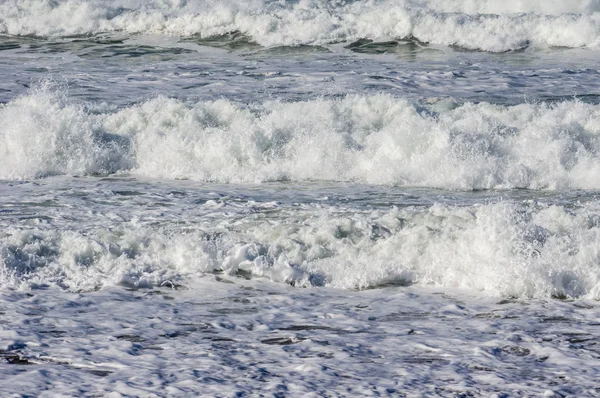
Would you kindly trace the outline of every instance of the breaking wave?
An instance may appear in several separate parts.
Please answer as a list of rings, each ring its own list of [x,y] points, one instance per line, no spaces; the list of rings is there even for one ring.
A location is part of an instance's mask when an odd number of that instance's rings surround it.
[[[141,287],[164,285],[170,286],[193,283],[190,277],[204,273],[220,272],[264,277],[298,286],[330,286],[347,289],[361,289],[393,284],[452,287],[481,291],[489,294],[522,297],[579,297],[600,298],[600,246],[600,209],[596,203],[572,207],[499,203],[466,207],[437,205],[427,208],[398,208],[365,212],[339,212],[334,209],[307,207],[281,218],[246,217],[243,221],[227,222],[227,205],[221,204],[223,216],[218,225],[202,225],[190,231],[165,227],[152,228],[126,223],[122,225],[82,231],[8,228],[0,234],[0,286],[29,287],[56,285],[72,290],[88,290],[114,284]],[[215,206],[208,201],[204,206]]]
[[[123,172],[154,178],[243,183],[287,180],[296,181],[343,181],[467,190],[524,188],[529,189],[600,189],[600,106],[573,101],[552,104],[492,105],[487,103],[458,105],[442,101],[425,106],[387,95],[351,96],[336,100],[318,99],[301,102],[270,101],[243,106],[226,100],[207,101],[189,104],[162,96],[124,109],[105,109],[99,104],[93,110],[72,103],[60,92],[43,87],[0,107],[0,179],[29,179],[61,174],[84,175]]]
[[[193,36],[211,37],[239,31],[262,46],[316,45],[361,39],[384,40],[411,38],[434,44],[459,46],[468,49],[498,52],[524,48],[532,43],[553,46],[599,48],[600,42],[600,0],[548,1],[528,1],[516,0],[499,2],[487,0],[413,0],[395,1],[387,0],[327,1],[323,0],[277,1],[258,0],[241,2],[207,0],[203,1],[159,0],[144,2],[137,0],[71,0],[63,1],[31,0],[8,0],[0,3],[0,33],[12,35],[52,36],[57,37],[122,32],[128,34],[163,34],[186,37]]]

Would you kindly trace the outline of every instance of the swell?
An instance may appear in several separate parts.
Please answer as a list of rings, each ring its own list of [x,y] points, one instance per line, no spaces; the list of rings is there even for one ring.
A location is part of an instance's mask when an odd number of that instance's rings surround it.
[[[38,178],[58,174],[83,175],[125,172],[154,178],[243,183],[289,180],[296,181],[343,181],[404,186],[417,186],[466,190],[523,188],[528,189],[600,189],[600,106],[573,101],[550,104],[526,104],[511,106],[441,103],[425,106],[387,95],[351,96],[336,100],[318,99],[301,102],[270,101],[246,105],[220,100],[187,104],[178,100],[162,97],[118,110],[97,105],[93,111],[70,102],[62,92],[43,87],[0,107],[0,178],[11,180]]]
[[[467,0],[452,2],[442,0],[368,1],[334,2],[316,0],[291,2],[253,1],[248,2],[214,1],[191,2],[179,1],[166,2],[160,1],[142,3],[134,1],[71,0],[60,2],[37,0],[10,0],[0,4],[0,32],[11,35],[58,36],[92,35],[109,32],[123,32],[131,34],[164,34],[183,37],[200,36],[204,38],[218,36],[231,32],[240,32],[262,46],[284,46],[317,45],[362,39],[381,41],[413,37],[422,42],[495,52],[509,51],[526,47],[532,43],[553,46],[599,48],[600,42],[600,5],[599,1],[536,2],[512,1],[502,2]]]

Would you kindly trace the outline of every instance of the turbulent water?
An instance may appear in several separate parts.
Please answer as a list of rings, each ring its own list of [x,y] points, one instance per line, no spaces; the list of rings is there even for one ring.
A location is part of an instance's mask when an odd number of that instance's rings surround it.
[[[600,283],[600,1],[382,0],[223,1],[201,0],[7,0],[0,3],[0,367],[2,396],[449,396],[600,396],[599,308]]]
[[[60,1],[34,0],[8,0],[1,6],[0,31],[11,35],[60,36],[86,35],[106,32],[145,33],[208,37],[238,31],[262,46],[321,44],[360,39],[386,40],[411,37],[424,42],[492,51],[504,51],[525,48],[531,43],[565,47],[600,47],[598,35],[600,27],[600,4],[597,0],[541,1],[512,0],[499,5],[496,1],[473,0],[469,1],[419,0],[354,0],[249,1],[240,3],[235,1],[194,1],[176,0],[130,1],[76,0]]]

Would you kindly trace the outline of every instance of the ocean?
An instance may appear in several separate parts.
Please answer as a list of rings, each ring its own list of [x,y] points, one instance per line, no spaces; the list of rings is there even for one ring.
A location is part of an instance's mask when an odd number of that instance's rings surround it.
[[[0,10],[0,397],[600,397],[600,38],[600,0],[69,0],[2,0]]]

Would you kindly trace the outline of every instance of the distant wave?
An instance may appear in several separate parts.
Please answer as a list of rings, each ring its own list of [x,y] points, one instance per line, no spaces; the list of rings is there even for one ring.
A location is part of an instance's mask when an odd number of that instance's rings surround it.
[[[501,1],[495,0],[412,0],[405,3],[431,9],[438,12],[444,12],[448,13],[457,12],[471,14],[496,14],[527,13],[531,12],[541,14],[551,15],[568,14],[589,14],[600,11],[600,0],[505,0]]]
[[[500,52],[524,48],[532,43],[551,46],[600,48],[600,0],[575,1],[473,0],[452,1],[448,0],[367,0],[332,2],[324,0],[281,1],[193,1],[85,0],[52,1],[42,0],[8,0],[0,3],[0,33],[13,35],[54,36],[92,35],[109,32],[165,34],[184,37],[195,36],[210,37],[236,31],[243,33],[262,46],[303,45],[320,45],[342,41],[354,41],[359,39],[386,40],[413,37],[420,41],[442,45],[452,45],[468,49]]]
[[[0,179],[28,179],[60,174],[89,174],[125,171],[156,178],[183,178],[201,181],[240,182],[328,180],[472,190],[514,188],[543,189],[600,189],[600,106],[571,101],[554,104],[526,104],[507,107],[483,103],[458,106],[443,102],[426,107],[386,95],[349,96],[339,100],[318,99],[291,103],[272,101],[244,106],[224,100],[200,102],[191,106],[174,99],[160,97],[119,110],[96,110],[92,112],[69,102],[63,92],[43,87],[0,107]]]

